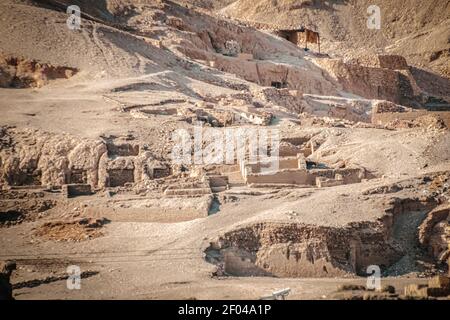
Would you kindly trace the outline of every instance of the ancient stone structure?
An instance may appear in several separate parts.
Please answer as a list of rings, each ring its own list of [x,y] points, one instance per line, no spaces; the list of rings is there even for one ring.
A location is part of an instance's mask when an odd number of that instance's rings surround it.
[[[62,186],[62,192],[65,197],[69,198],[84,195],[90,195],[92,194],[91,185],[87,184],[66,184]]]
[[[61,78],[66,79],[71,77],[79,71],[75,68],[66,67],[60,66],[53,66],[49,64],[43,63],[33,60],[9,56],[0,55],[0,88],[17,88],[42,87],[52,80]]]
[[[279,36],[299,46],[304,45],[306,51],[308,48],[308,43],[312,43],[318,45],[318,51],[320,54],[320,37],[319,33],[303,27],[298,29],[286,29],[276,30],[275,33]]]
[[[448,204],[444,204],[429,212],[426,218],[422,223],[419,229],[419,242],[429,253],[435,260],[441,263],[446,263],[450,257],[450,205]]]
[[[224,272],[229,275],[240,276],[312,277],[330,277],[343,276],[353,273],[364,273],[367,266],[375,262],[390,264],[398,258],[398,253],[394,247],[390,246],[383,233],[387,231],[382,226],[378,226],[375,231],[369,234],[363,231],[369,226],[364,224],[349,226],[345,229],[288,223],[277,223],[258,223],[244,226],[224,234],[216,239],[206,251],[207,257],[211,257],[213,263],[223,265]]]

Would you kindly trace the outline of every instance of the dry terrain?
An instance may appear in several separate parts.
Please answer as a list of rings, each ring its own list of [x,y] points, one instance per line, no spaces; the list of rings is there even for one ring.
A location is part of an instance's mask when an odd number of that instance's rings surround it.
[[[450,251],[450,0],[422,1],[217,0],[101,0],[5,0],[0,5],[0,260],[17,262],[10,276],[14,299],[258,299],[282,288],[292,289],[287,299],[449,298],[450,285],[446,284]],[[395,292],[372,292],[365,289],[370,265],[380,267],[382,286],[393,285]],[[250,149],[239,153],[239,145],[247,146],[272,134],[267,154],[253,158]],[[367,6],[376,3],[382,10],[381,30],[367,29]],[[299,27],[321,33],[321,53],[314,43],[304,51]],[[81,10],[81,26],[68,28],[66,7],[77,4]],[[200,161],[175,161],[181,141],[190,142],[187,155],[190,160],[200,152]],[[80,267],[81,290],[69,289],[70,266]],[[207,161],[227,148],[237,153],[226,159]],[[441,275],[444,285],[429,280]],[[203,142],[193,139],[200,132]]]

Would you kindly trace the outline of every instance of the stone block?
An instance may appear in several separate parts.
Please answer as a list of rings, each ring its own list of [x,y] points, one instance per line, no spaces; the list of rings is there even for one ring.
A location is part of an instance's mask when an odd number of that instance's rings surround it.
[[[87,195],[91,195],[92,193],[91,186],[88,184],[66,184],[62,186],[62,192],[65,197],[70,198],[78,196]]]

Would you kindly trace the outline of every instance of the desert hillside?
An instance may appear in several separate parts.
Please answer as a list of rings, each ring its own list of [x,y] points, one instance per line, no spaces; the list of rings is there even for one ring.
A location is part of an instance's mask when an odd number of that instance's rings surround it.
[[[354,0],[332,1],[306,0],[237,0],[220,11],[227,15],[241,19],[285,27],[305,26],[319,32],[324,39],[324,51],[332,56],[350,56],[367,51],[392,53],[405,56],[410,63],[419,67],[426,67],[450,78],[450,1],[446,0],[427,1],[415,0],[398,1],[382,0]],[[366,25],[368,16],[367,9],[371,5],[378,5],[381,10],[381,30],[369,30]]]

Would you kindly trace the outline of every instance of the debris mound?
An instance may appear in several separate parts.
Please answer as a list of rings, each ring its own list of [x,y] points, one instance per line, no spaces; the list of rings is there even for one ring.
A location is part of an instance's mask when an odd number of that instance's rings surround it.
[[[34,235],[47,240],[58,241],[72,241],[77,242],[96,238],[104,235],[101,230],[102,226],[110,221],[105,218],[82,218],[76,220],[67,222],[61,221],[47,222],[35,229]]]

